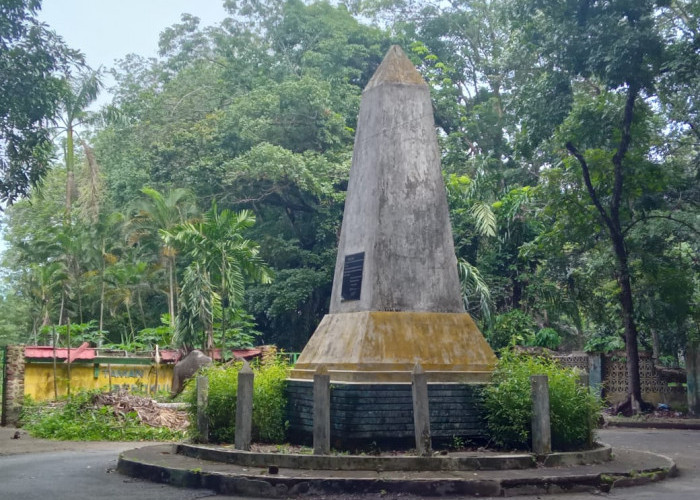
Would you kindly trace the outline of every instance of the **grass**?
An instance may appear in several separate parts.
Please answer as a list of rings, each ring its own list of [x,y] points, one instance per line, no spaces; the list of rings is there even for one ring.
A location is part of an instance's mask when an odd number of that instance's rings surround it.
[[[22,424],[33,437],[49,439],[83,441],[168,441],[181,440],[186,437],[186,433],[172,430],[166,427],[151,427],[141,422],[136,412],[119,413],[109,406],[97,406],[92,403],[99,391],[83,391],[67,399],[57,402],[35,402],[30,399],[25,400],[21,418]]]

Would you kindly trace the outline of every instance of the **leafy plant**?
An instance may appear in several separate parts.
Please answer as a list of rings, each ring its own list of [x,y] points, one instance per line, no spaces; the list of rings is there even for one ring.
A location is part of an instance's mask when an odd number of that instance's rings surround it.
[[[534,321],[527,315],[519,309],[514,309],[506,313],[496,316],[493,327],[486,332],[486,337],[489,343],[494,350],[498,350],[512,344],[526,345],[531,344],[534,338],[536,325]]]
[[[540,347],[543,347],[554,350],[558,348],[561,342],[561,337],[555,329],[547,327],[538,330],[532,339],[531,343],[529,345]]]
[[[98,346],[108,332],[104,331],[100,332],[96,321],[92,320],[86,323],[76,323],[70,325],[70,333],[71,347],[77,347],[85,341]],[[41,333],[42,339],[46,339],[51,346],[51,339],[54,329],[57,337],[56,341],[58,345],[66,345],[68,341],[68,325],[49,325],[41,328]]]
[[[61,403],[57,407],[56,403],[36,402],[26,397],[23,407],[21,418],[23,425],[34,437],[59,440],[108,441],[133,441],[156,440],[160,441],[181,440],[186,436],[183,432],[172,430],[166,427],[153,427],[143,424],[135,412],[115,413],[110,407],[95,405],[94,401],[100,390],[82,391]]]
[[[160,316],[161,325],[153,328],[145,328],[139,331],[136,336],[138,341],[152,348],[156,345],[163,346],[167,346],[171,344],[173,333],[173,329],[170,325],[170,317],[167,313]]]
[[[573,370],[562,367],[551,359],[519,354],[504,349],[493,376],[493,382],[485,391],[486,418],[491,439],[498,447],[521,449],[531,447],[531,428],[532,412],[530,376],[540,374],[547,375],[549,383],[550,413],[553,450],[573,450],[590,446],[593,441],[594,426],[601,407],[600,400],[585,387],[578,383],[578,374]]]
[[[608,353],[616,350],[620,350],[624,349],[624,343],[621,337],[614,335],[604,335],[600,336],[595,336],[589,339],[584,346],[584,350],[587,352],[599,352]]]
[[[265,442],[278,443],[284,442],[286,433],[286,397],[284,391],[288,369],[287,363],[277,360],[273,362],[253,367],[254,381],[252,436],[254,440]],[[243,363],[236,363],[230,366],[211,366],[202,370],[202,374],[208,377],[209,381],[207,414],[209,421],[209,440],[213,442],[233,442],[235,438],[235,419],[238,375]],[[194,384],[188,384],[184,392],[183,400],[188,403],[192,422],[196,422],[197,407],[196,402],[196,392]]]

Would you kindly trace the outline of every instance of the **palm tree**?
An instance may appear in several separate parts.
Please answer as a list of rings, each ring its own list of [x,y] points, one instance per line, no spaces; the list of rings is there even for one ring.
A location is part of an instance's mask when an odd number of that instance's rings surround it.
[[[184,189],[173,189],[164,195],[152,188],[142,188],[142,192],[146,197],[140,200],[135,207],[135,213],[130,222],[130,242],[141,242],[146,246],[150,246],[164,264],[166,268],[168,282],[167,286],[168,312],[170,316],[170,326],[174,328],[177,314],[175,297],[177,288],[176,265],[176,249],[163,239],[162,234],[185,222],[194,215],[196,210],[191,191]]]
[[[271,281],[270,273],[259,256],[259,247],[256,243],[243,237],[243,232],[255,224],[255,216],[250,212],[245,210],[237,213],[226,209],[219,212],[216,203],[212,202],[211,209],[202,216],[200,220],[182,224],[170,231],[161,232],[167,242],[171,242],[181,247],[192,261],[186,270],[181,299],[181,314],[178,322],[176,338],[182,343],[195,335],[194,326],[195,317],[205,329],[207,350],[213,348],[213,327],[216,317],[220,315],[222,323],[222,331],[225,332],[229,308],[235,309],[242,304],[246,279],[266,283]]]
[[[86,109],[94,101],[102,88],[102,84],[99,70],[84,72],[76,78],[69,79],[69,90],[65,95],[61,106],[62,110],[58,118],[58,132],[66,134],[66,140],[64,154],[67,175],[66,184],[66,218],[69,219],[73,200],[76,195],[75,176],[75,137],[77,133],[77,128],[88,123],[93,119],[93,115]]]
[[[67,277],[63,263],[58,261],[53,261],[38,265],[32,265],[30,269],[30,289],[33,300],[37,305],[42,328],[51,324],[50,316],[56,292],[61,289],[64,281]],[[36,345],[38,341],[37,321],[34,321],[34,339]]]
[[[135,301],[140,304],[139,294],[141,289],[147,286],[143,279],[147,269],[147,264],[143,262],[128,263],[121,261],[106,269],[104,280],[107,285],[105,292],[105,301],[110,307],[110,312],[113,316],[123,306],[127,315],[129,330],[129,337],[131,341],[135,340],[136,336],[131,308]]]

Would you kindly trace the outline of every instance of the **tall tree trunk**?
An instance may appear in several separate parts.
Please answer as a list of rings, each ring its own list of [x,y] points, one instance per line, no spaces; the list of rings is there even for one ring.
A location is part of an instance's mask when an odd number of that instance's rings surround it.
[[[83,324],[82,294],[81,286],[82,284],[80,277],[80,270],[77,263],[77,258],[76,261],[76,277],[77,295],[78,303],[79,323]]]
[[[63,320],[65,305],[65,286],[62,291],[61,298],[61,302],[59,316],[59,326],[63,324]]]
[[[104,311],[105,289],[106,285],[105,280],[105,272],[106,268],[105,261],[105,242],[103,238],[102,242],[101,255],[102,260],[101,273],[100,309],[99,318],[99,334],[100,334],[98,347],[101,347],[102,343],[103,322],[104,316]]]
[[[66,203],[65,207],[66,211],[66,220],[70,219],[73,198],[75,190],[74,163],[74,139],[72,126],[69,125],[66,130],[67,137],[66,138],[66,150],[65,154],[66,172]]]
[[[634,318],[632,289],[628,266],[628,253],[621,233],[615,234],[611,232],[618,264],[618,274],[617,278],[620,289],[620,300],[623,324],[625,333],[625,345],[627,361],[628,395],[632,413],[640,413],[642,400],[641,391],[641,383],[639,370],[638,335]]]
[[[169,279],[169,287],[168,306],[170,318],[170,326],[174,332],[176,315],[175,306],[175,292],[174,265],[174,258],[168,255],[167,260]]]
[[[614,182],[610,204],[607,210],[602,204],[591,179],[589,167],[584,157],[571,142],[566,142],[566,148],[578,161],[581,167],[584,181],[589,195],[609,233],[617,262],[616,276],[620,289],[619,299],[621,307],[625,338],[627,361],[628,395],[627,402],[632,413],[638,413],[641,409],[641,384],[639,371],[638,336],[634,317],[632,288],[628,264],[628,253],[621,228],[620,209],[624,179],[623,163],[631,142],[631,127],[634,115],[634,105],[639,92],[639,86],[633,82],[628,85],[626,100],[622,122],[620,142],[612,160],[614,168]]]
[[[135,333],[131,315],[130,311],[130,307],[128,301],[125,304],[127,313],[130,330],[131,337],[131,341],[132,343],[135,339]]]
[[[140,291],[137,290],[136,294],[137,296],[137,300],[139,308],[139,310],[143,327],[143,328],[147,328],[145,313],[142,300]]]

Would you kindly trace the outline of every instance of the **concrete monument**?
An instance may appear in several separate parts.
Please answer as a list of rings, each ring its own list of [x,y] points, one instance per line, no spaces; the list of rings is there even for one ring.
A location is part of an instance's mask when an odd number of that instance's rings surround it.
[[[329,312],[321,323],[299,358],[291,378],[310,379],[319,364],[327,365],[333,381],[408,381],[416,361],[420,362],[431,381],[483,381],[488,379],[496,358],[463,306],[438,146],[428,86],[399,46],[393,46],[365,89],[362,98]]]
[[[413,367],[418,363],[424,368],[429,383],[482,383],[488,381],[496,359],[493,352],[463,306],[429,89],[420,74],[398,46],[392,46],[363,92],[338,252],[329,314],[325,316],[301,354],[290,377],[292,381],[310,381],[320,365],[327,368],[333,384],[366,384],[361,393],[371,394],[388,388],[377,384],[410,384]],[[290,397],[294,406],[296,396],[292,387]]]

